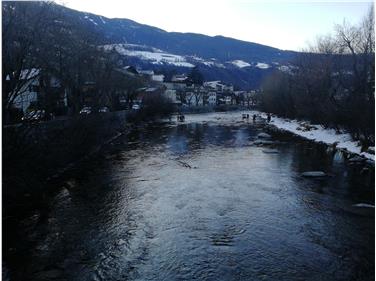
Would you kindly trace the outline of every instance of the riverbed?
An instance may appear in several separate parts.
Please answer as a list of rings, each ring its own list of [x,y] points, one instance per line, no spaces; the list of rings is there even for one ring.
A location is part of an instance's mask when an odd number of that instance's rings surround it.
[[[22,252],[14,241],[9,242],[5,261],[6,277],[10,280],[288,280],[374,280],[374,169],[370,167],[348,162],[341,153],[325,146],[284,135],[274,135],[267,131],[263,121],[242,120],[241,115],[223,113],[219,114],[201,114],[186,116],[186,122],[167,121],[140,126],[117,139],[96,156],[82,163],[54,182],[57,191],[49,198],[49,205],[43,214],[37,210],[19,224],[23,240]],[[308,171],[323,171],[328,176],[317,178],[306,178],[301,174]],[[263,146],[258,136],[262,131],[273,135]]]

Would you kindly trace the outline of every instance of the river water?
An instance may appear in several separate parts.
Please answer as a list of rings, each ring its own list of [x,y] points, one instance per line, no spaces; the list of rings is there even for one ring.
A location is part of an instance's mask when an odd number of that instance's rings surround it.
[[[374,280],[374,208],[355,206],[360,203],[374,204],[374,170],[350,164],[339,154],[319,145],[286,136],[273,135],[273,150],[253,144],[259,133],[266,130],[262,122],[242,121],[239,113],[189,115],[185,123],[168,122],[151,124],[135,129],[118,139],[97,156],[69,172],[56,182],[57,192],[51,197],[48,211],[43,217],[37,213],[21,222],[27,249],[5,262],[6,274],[10,280],[286,280]],[[300,173],[312,170],[321,170],[330,175],[321,179],[303,178]]]

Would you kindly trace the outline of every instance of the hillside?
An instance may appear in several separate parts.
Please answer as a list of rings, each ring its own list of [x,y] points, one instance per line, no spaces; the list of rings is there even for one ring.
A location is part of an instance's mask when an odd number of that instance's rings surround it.
[[[276,68],[287,70],[296,53],[291,51],[286,51],[255,43],[238,40],[221,36],[209,36],[200,34],[188,33],[168,32],[158,28],[138,23],[129,19],[110,19],[102,16],[74,10],[56,4],[50,13],[72,29],[79,29],[78,33],[84,38],[89,37],[94,38],[96,45],[109,49],[114,49],[124,57],[126,62],[142,69],[152,69],[156,71],[174,71],[178,73],[188,72],[190,67],[198,65],[206,80],[222,80],[242,89],[257,88],[264,77]],[[23,4],[31,6],[38,5],[37,1]]]

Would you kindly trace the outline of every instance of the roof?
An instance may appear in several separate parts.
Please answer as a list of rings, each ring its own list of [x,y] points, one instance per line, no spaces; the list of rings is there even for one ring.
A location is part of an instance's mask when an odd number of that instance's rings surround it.
[[[135,74],[139,74],[139,73],[136,69],[135,67],[131,66],[127,66],[123,68],[128,72]]]
[[[152,70],[139,70],[137,71],[141,74],[150,75],[154,75],[154,71]]]

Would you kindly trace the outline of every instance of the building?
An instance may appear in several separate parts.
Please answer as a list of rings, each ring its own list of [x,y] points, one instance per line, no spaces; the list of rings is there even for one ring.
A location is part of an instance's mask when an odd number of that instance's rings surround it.
[[[158,75],[154,74],[151,76],[151,80],[154,81],[158,82],[162,82],[164,81],[164,77],[166,77],[162,74]]]
[[[176,74],[178,75],[174,75],[171,79],[171,82],[186,82],[188,78],[185,74]]]
[[[204,82],[204,86],[216,90],[220,92],[232,92],[234,90],[233,85],[226,84],[218,80],[214,81],[212,81]]]
[[[131,66],[127,66],[125,67],[124,68],[124,73],[129,75],[131,76],[135,76],[139,75],[139,73],[136,69],[135,67]]]
[[[207,104],[211,106],[213,106],[217,105],[217,93],[213,91],[212,91],[208,93],[207,96]]]
[[[16,96],[13,101],[13,106],[18,109],[22,110],[23,113],[26,113],[27,109],[33,104],[34,104],[38,101],[39,85],[40,69],[27,69],[21,71],[19,78],[20,82],[22,85]],[[5,78],[8,82],[10,80],[9,75]]]
[[[46,109],[51,112],[62,114],[66,113],[66,111],[68,104],[68,90],[62,86],[60,80],[53,76],[42,72],[40,69],[28,69],[22,70],[19,77],[20,83],[20,89],[13,101],[13,107],[19,109],[25,114],[28,110],[35,109]],[[10,79],[8,74],[6,81]]]

